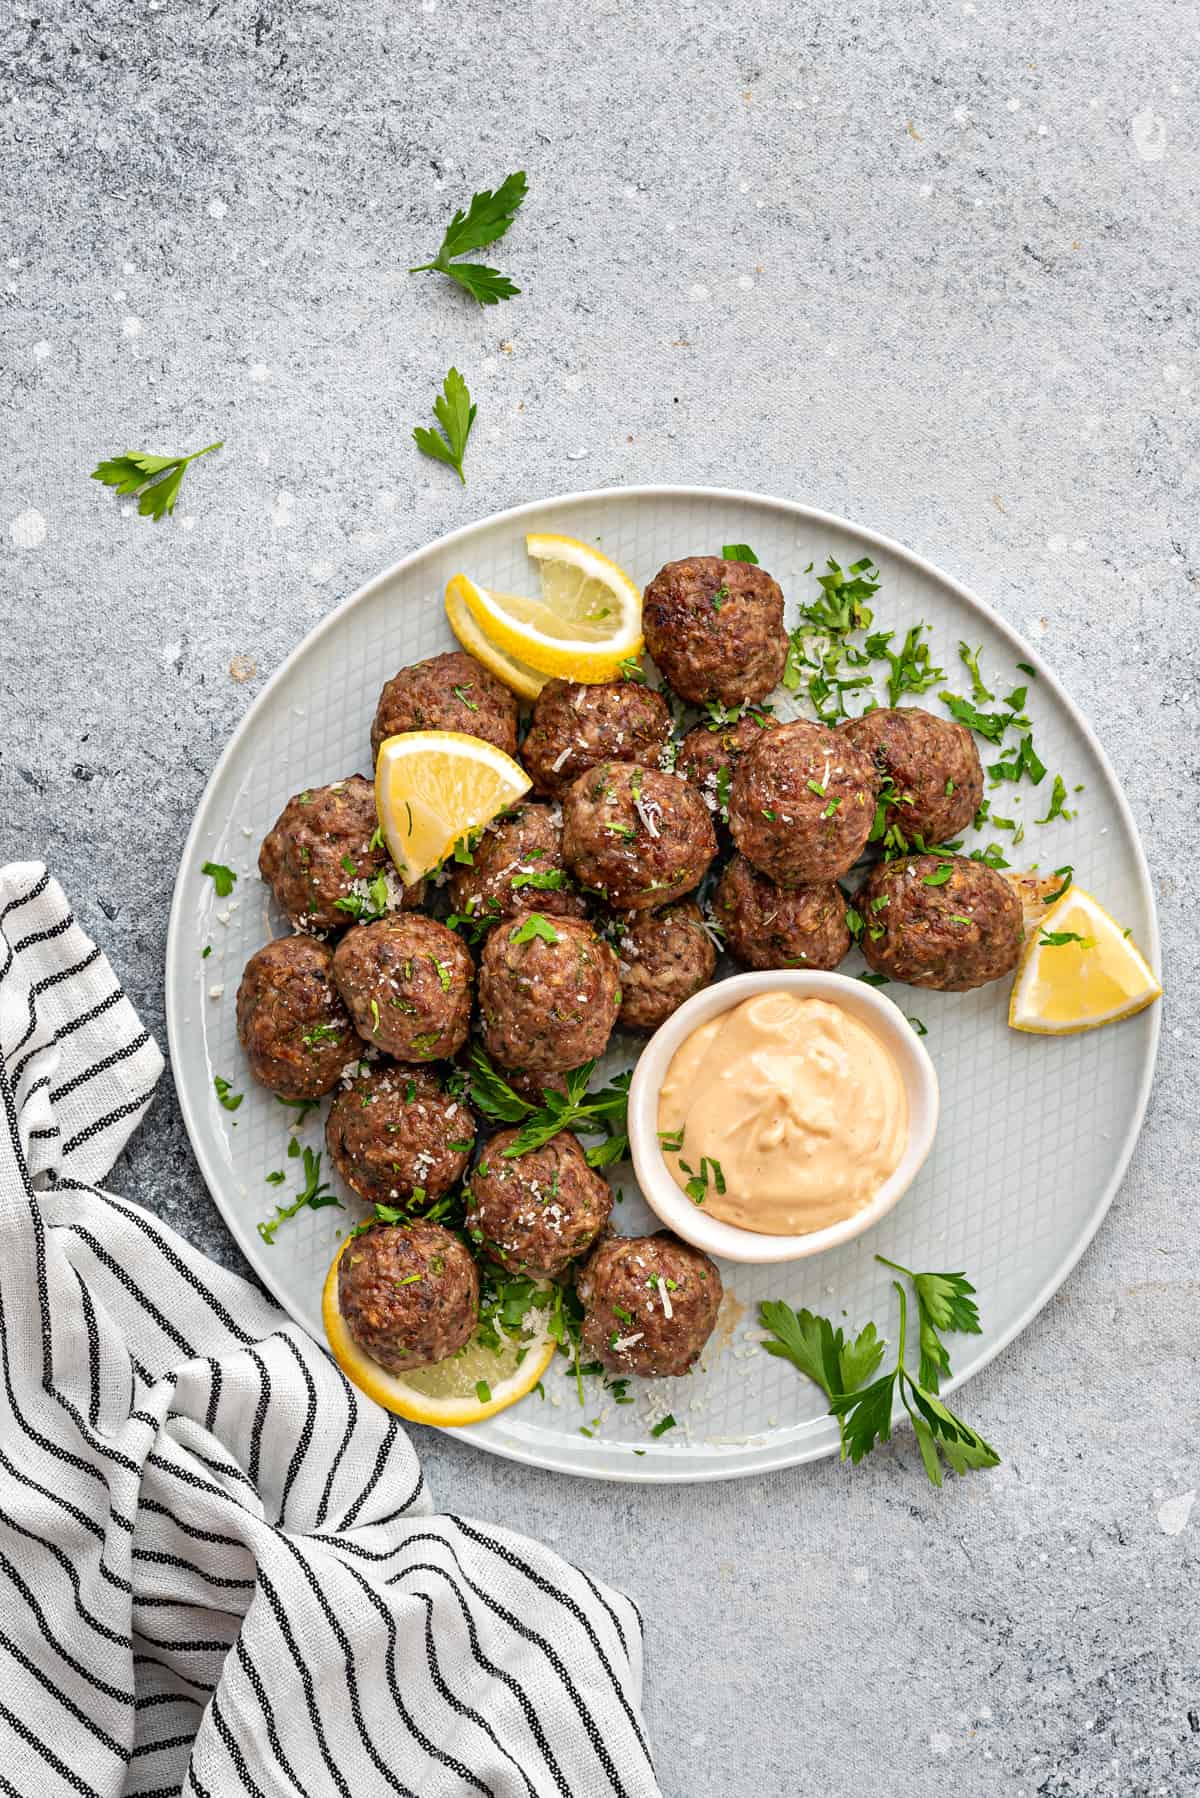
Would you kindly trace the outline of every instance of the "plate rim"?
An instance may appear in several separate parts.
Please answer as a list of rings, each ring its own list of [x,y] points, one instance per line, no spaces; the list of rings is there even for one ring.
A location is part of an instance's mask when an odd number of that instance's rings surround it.
[[[235,1228],[222,1200],[219,1170],[210,1164],[190,1090],[174,1077],[182,1031],[184,874],[194,863],[208,799],[266,701],[299,658],[339,623],[343,616],[426,559],[485,529],[584,504],[617,504],[647,500],[719,503],[783,511],[804,524],[842,532],[932,578],[977,612],[1031,664],[1059,702],[1104,770],[1131,843],[1149,926],[1143,952],[1158,977],[1161,969],[1161,944],[1154,888],[1138,825],[1112,763],[1090,721],[1043,658],[991,604],[926,557],[887,534],[800,501],[747,490],[683,483],[645,483],[631,486],[591,488],[529,500],[470,521],[416,547],[348,594],[296,643],[258,691],[229,736],[207,776],[182,847],[169,913],[164,963],[164,1006],[173,1084],[191,1150],[222,1223],[273,1300],[309,1335],[307,1327],[275,1285],[259,1248]],[[836,1442],[765,1447],[746,1463],[700,1467],[581,1467],[553,1453],[528,1452],[517,1442],[500,1443],[461,1429],[445,1432],[500,1457],[546,1471],[627,1484],[687,1484],[753,1477],[829,1458],[836,1453]],[[1135,1114],[1109,1176],[1077,1238],[1014,1321],[969,1370],[946,1383],[946,1395],[983,1371],[1031,1324],[1067,1280],[1095,1238],[1124,1179],[1144,1125],[1160,1045],[1162,1005],[1150,1008],[1150,1039],[1137,1092]]]

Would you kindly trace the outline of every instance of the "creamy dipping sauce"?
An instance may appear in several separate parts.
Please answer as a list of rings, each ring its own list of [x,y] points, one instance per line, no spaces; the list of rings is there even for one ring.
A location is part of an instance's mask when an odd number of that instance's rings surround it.
[[[780,991],[761,993],[721,1013],[692,1033],[674,1054],[659,1095],[658,1128],[665,1161],[677,1184],[694,1199],[701,1190],[704,1212],[738,1227],[771,1234],[806,1234],[851,1217],[869,1203],[900,1162],[908,1139],[909,1116],[906,1090],[894,1057],[872,1030],[837,1004]]]

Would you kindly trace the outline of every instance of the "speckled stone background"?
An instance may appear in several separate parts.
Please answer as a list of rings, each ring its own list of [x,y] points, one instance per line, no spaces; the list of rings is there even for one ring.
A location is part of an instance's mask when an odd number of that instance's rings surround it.
[[[964,1394],[964,1409],[1006,1456],[1001,1470],[932,1493],[906,1439],[854,1472],[831,1464],[750,1482],[670,1491],[589,1485],[496,1462],[432,1434],[419,1443],[441,1502],[536,1532],[633,1593],[649,1619],[647,1709],[669,1798],[970,1794],[970,1798],[1135,1798],[1200,1791],[1197,1460],[1196,959],[1198,394],[1198,21],[1166,0],[1001,6],[990,0],[690,6],[662,0],[219,3],[17,1],[0,19],[4,499],[0,504],[0,855],[47,857],[163,1044],[162,975],[168,901],[187,822],[218,752],[261,681],[339,597],[430,536],[514,502],[580,487],[659,479],[729,484],[794,496],[879,526],[957,574],[1036,640],[1094,720],[1132,800],[1158,884],[1170,995],[1158,1082],[1141,1148],[1100,1238],[1039,1322]],[[492,311],[405,269],[433,252],[452,204],[523,165],[531,195],[500,256],[525,293]],[[113,1180],[226,1262],[236,1258],[193,1164],[169,1085]],[[134,446],[174,453],[221,436],[227,449],[191,471],[175,522],[154,527],[85,478],[99,456]],[[480,403],[466,486],[415,454],[409,436],[453,360]]]

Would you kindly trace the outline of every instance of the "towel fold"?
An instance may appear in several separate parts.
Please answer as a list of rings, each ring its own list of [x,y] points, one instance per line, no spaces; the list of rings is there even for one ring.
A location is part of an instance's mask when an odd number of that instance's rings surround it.
[[[642,1625],[633,1603],[536,1543],[499,1527],[433,1511],[412,1446],[399,1423],[356,1392],[322,1350],[251,1285],[207,1260],[135,1203],[97,1189],[148,1106],[163,1062],[103,956],[74,922],[66,896],[39,863],[0,868],[0,1573],[0,1793],[9,1798],[58,1798],[58,1794],[277,1798],[492,1795],[496,1798],[652,1798],[658,1791],[641,1722]]]

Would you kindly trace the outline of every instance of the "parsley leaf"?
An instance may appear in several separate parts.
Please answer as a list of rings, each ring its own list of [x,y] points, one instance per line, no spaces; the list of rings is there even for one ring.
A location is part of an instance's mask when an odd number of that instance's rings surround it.
[[[982,649],[972,650],[966,642],[960,641],[959,646],[960,657],[970,672],[972,683],[972,698],[979,703],[985,703],[991,700],[994,696],[991,690],[987,689],[979,670],[978,659]]]
[[[1048,811],[1045,817],[1034,820],[1039,824],[1045,824],[1059,817],[1069,820],[1075,817],[1076,813],[1066,807],[1067,790],[1061,775],[1055,774]]]
[[[520,946],[537,938],[550,944],[556,944],[560,941],[558,933],[550,922],[540,913],[533,911],[528,914],[524,921],[509,932],[509,941]]]
[[[237,1110],[243,1102],[244,1094],[232,1092],[230,1082],[221,1076],[214,1076],[214,1087],[218,1100],[222,1107],[228,1111],[233,1112]]]
[[[748,544],[740,543],[724,545],[721,552],[722,558],[727,561],[735,561],[758,565],[758,558]]]
[[[938,1334],[942,1330],[974,1334],[980,1333],[981,1327],[978,1309],[974,1301],[975,1289],[962,1273],[916,1273],[883,1256],[876,1256],[877,1260],[903,1274],[913,1283],[918,1305],[920,1360],[918,1376],[921,1385],[936,1393],[939,1389],[940,1379],[951,1372],[949,1355]]]
[[[435,258],[430,262],[410,268],[409,272],[431,272],[445,275],[457,283],[481,305],[492,305],[519,293],[520,289],[506,276],[482,264],[457,262],[453,259],[497,241],[507,233],[528,191],[524,171],[517,171],[506,178],[495,191],[485,189],[474,194],[467,209],[455,212]]]
[[[224,898],[231,894],[238,875],[227,866],[207,861],[202,864],[201,872],[213,879],[217,897]]]
[[[425,455],[454,467],[464,485],[466,481],[462,463],[477,408],[471,401],[467,384],[456,368],[451,367],[444,381],[443,393],[435,398],[432,409],[444,435],[424,427],[415,427],[412,434],[419,451]]]
[[[173,513],[184,473],[191,462],[223,447],[222,439],[196,452],[174,458],[129,451],[121,456],[101,461],[92,472],[91,478],[116,489],[120,495],[127,496],[141,490],[138,505],[139,515],[161,519],[164,515]]]
[[[885,657],[891,668],[888,684],[888,704],[894,707],[904,692],[923,693],[944,677],[944,670],[930,664],[928,645],[921,641],[921,634],[928,628],[923,622],[909,628],[899,652],[885,650]]]
[[[999,743],[1010,725],[1017,721],[1014,713],[982,713],[970,701],[943,690],[938,696],[947,707],[955,719],[991,742]]]

